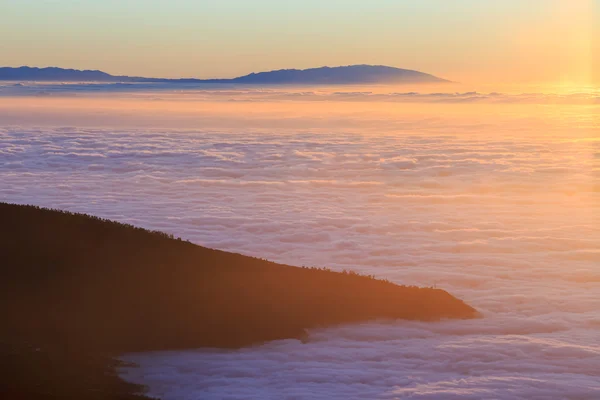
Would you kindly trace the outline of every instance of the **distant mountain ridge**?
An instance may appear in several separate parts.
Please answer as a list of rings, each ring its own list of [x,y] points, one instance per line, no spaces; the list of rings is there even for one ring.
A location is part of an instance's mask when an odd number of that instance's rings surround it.
[[[16,80],[59,81],[98,81],[102,82],[119,80],[117,79],[121,77],[114,76],[98,70],[86,70],[66,69],[54,67],[39,68],[35,67],[22,66],[17,68],[5,67],[0,67],[0,80]]]
[[[204,79],[188,78],[176,79],[121,76],[112,75],[98,70],[81,70],[52,67],[41,68],[24,66],[20,67],[0,67],[0,81],[40,81],[81,82],[147,82],[184,83],[226,83],[256,85],[282,85],[287,84],[310,85],[366,84],[417,83],[447,83],[451,81],[418,71],[378,65],[351,65],[336,67],[323,67],[300,70],[296,69],[286,69],[255,73],[229,79]]]

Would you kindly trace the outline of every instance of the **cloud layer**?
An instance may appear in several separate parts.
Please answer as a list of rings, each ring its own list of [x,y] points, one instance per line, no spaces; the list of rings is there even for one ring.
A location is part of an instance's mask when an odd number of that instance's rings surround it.
[[[570,108],[551,118],[534,108],[498,108],[482,117],[468,103],[441,114],[424,104],[418,114],[383,115],[376,108],[310,129],[323,113],[338,115],[334,106],[324,102],[317,116],[313,108],[296,117],[307,129],[278,129],[236,108],[229,109],[232,119],[246,118],[249,128],[189,129],[94,128],[11,126],[0,128],[0,200],[41,205],[89,213],[172,233],[200,244],[297,265],[312,265],[359,271],[401,283],[444,287],[484,312],[482,320],[424,323],[384,321],[312,331],[307,344],[289,340],[236,351],[191,351],[127,355],[142,366],[122,371],[126,378],[149,385],[151,394],[170,399],[364,399],[368,398],[479,399],[595,399],[600,397],[600,250],[600,148],[598,123],[586,109]],[[369,132],[356,127],[371,125]]]
[[[513,87],[503,92],[488,90],[476,91],[465,85],[455,84],[430,85],[366,86],[302,86],[294,88],[277,86],[262,87],[253,85],[213,84],[151,83],[84,83],[4,82],[0,81],[0,97],[26,96],[47,97],[96,96],[113,94],[139,99],[144,98],[156,100],[174,99],[186,101],[265,102],[277,101],[346,102],[378,102],[464,104],[484,103],[491,104],[600,104],[600,91],[594,87],[568,89],[557,87],[555,91],[541,90],[548,88],[531,87],[531,91],[525,92],[515,91]]]

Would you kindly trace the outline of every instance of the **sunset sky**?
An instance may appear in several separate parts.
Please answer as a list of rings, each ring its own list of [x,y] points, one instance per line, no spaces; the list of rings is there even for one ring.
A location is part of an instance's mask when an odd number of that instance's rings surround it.
[[[502,83],[568,83],[587,84],[600,81],[600,43],[593,39],[600,36],[600,0],[514,0],[492,1],[470,0],[326,0],[281,1],[271,0],[99,0],[0,0],[0,64],[7,66],[55,66],[85,69],[100,69],[113,74],[166,77],[230,77],[263,70],[356,64],[382,64],[418,70],[461,82]]]

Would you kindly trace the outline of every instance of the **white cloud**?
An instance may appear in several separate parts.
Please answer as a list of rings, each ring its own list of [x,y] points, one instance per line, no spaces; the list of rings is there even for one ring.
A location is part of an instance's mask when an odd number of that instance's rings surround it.
[[[19,128],[7,124],[18,119],[12,111],[0,111],[4,127],[0,129],[0,200],[62,208],[97,215],[168,232],[197,243],[297,265],[311,265],[359,271],[406,284],[438,285],[461,297],[484,313],[485,319],[435,323],[383,322],[312,331],[307,345],[291,340],[235,351],[191,351],[128,356],[142,367],[124,372],[130,379],[149,384],[152,392],[169,399],[321,399],[421,398],[592,399],[600,398],[600,312],[600,203],[598,199],[598,125],[586,110],[564,109],[565,114],[549,116],[535,107],[498,109],[500,113],[466,118],[454,116],[455,111],[468,111],[469,103],[438,115],[439,106],[425,105],[417,114],[379,114],[377,107],[344,117],[324,100],[317,109],[309,108],[282,125],[231,108],[231,121],[223,122],[228,112],[213,118],[219,129],[188,129],[145,129],[141,125],[112,128],[89,128],[98,120],[86,111],[71,117],[81,128],[52,128],[36,120]],[[226,92],[192,94],[209,98],[280,96],[287,93]],[[171,124],[170,113],[151,116],[151,120]],[[304,92],[300,97],[343,96]],[[65,126],[70,119],[66,113],[59,122]],[[454,94],[429,97],[455,99]],[[351,97],[378,96],[354,93]]]

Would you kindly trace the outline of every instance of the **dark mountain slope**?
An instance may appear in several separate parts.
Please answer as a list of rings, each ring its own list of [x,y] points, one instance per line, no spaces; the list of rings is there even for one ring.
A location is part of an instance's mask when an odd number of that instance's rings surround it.
[[[358,275],[281,265],[263,260],[201,247],[160,233],[84,215],[33,207],[0,203],[0,252],[2,259],[0,267],[0,314],[3,326],[0,342],[20,348],[40,348],[44,352],[77,354],[73,362],[78,363],[81,354],[118,354],[123,352],[201,347],[238,347],[275,339],[302,337],[305,328],[381,318],[432,320],[443,318],[470,318],[475,316],[476,310],[441,289],[407,287]]]

